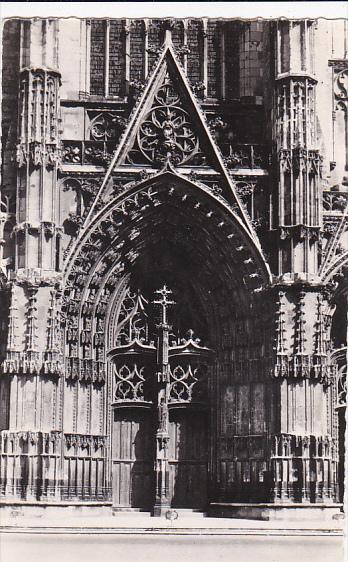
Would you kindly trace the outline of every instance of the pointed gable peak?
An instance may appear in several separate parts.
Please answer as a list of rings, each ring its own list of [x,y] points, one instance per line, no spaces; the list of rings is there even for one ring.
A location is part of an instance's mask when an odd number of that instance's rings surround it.
[[[169,34],[164,44],[162,53],[134,112],[128,131],[128,139],[120,153],[116,163],[117,166],[128,164],[156,167],[161,168],[166,160],[170,160],[174,166],[201,166],[212,165],[208,145],[202,125],[202,117],[198,117],[197,106],[188,81],[175,53]]]
[[[163,49],[135,106],[124,134],[118,146],[99,192],[89,212],[86,222],[90,220],[97,202],[106,191],[109,179],[115,169],[126,169],[130,166],[156,168],[160,170],[170,166],[172,173],[178,168],[198,168],[202,170],[212,168],[220,175],[224,188],[237,207],[245,225],[254,238],[254,233],[248,217],[238,198],[232,181],[224,165],[219,151],[210,132],[203,112],[192,90],[188,79],[177,57],[169,31],[165,38]]]

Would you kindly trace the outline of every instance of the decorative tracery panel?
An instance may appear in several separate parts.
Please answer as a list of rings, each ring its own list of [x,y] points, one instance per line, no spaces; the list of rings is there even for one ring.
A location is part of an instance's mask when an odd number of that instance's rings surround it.
[[[128,158],[133,163],[149,163],[159,165],[169,161],[174,165],[196,164],[203,163],[203,157],[200,151],[199,141],[193,125],[187,112],[184,108],[178,92],[168,72],[163,83],[156,93],[152,107],[145,117],[139,128],[136,143]]]
[[[116,343],[120,345],[126,344],[136,339],[142,342],[148,342],[148,333],[147,314],[144,307],[149,303],[140,293],[134,293],[128,288],[121,305],[118,317],[118,324],[115,336]]]
[[[139,366],[135,363],[131,368],[127,364],[123,364],[120,368],[115,367],[115,377],[116,381],[114,395],[114,400],[129,401],[138,401],[143,399],[143,394],[144,390],[143,387],[145,380],[144,372],[145,368],[144,366]]]
[[[113,355],[114,389],[113,398],[115,402],[137,402],[145,401],[152,402],[155,398],[152,394],[156,376],[156,316],[154,308],[140,293],[134,293],[131,289],[127,289],[119,306],[119,311],[114,320],[116,327],[112,329],[115,348]],[[201,356],[196,354],[201,350],[206,353],[206,348],[199,348],[199,339],[193,337],[193,333],[191,329],[186,338],[178,339],[177,331],[174,326],[169,334],[170,349],[169,388],[168,399],[170,403],[189,404],[195,402],[200,402],[204,403],[207,399],[207,366]]]

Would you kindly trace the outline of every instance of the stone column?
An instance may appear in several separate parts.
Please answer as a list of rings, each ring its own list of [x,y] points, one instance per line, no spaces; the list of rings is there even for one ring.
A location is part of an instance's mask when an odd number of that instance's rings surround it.
[[[60,448],[56,446],[52,450],[50,434],[54,435],[54,443],[58,442],[56,436],[61,430],[61,386],[60,377],[62,365],[60,343],[59,298],[59,263],[61,227],[60,223],[57,178],[60,156],[60,109],[59,100],[60,74],[58,68],[58,20],[33,20],[21,22],[21,34],[19,82],[18,138],[16,155],[17,181],[15,240],[15,267],[9,283],[11,298],[9,311],[7,352],[2,367],[2,376],[9,387],[8,414],[8,426],[2,433],[2,462],[7,466],[16,465],[3,474],[3,491],[11,490],[14,497],[25,499],[39,499],[47,494],[47,483],[42,473],[49,470],[50,461],[55,465],[55,479],[59,478],[58,473]],[[54,483],[50,482],[49,495],[56,497],[58,492]],[[13,481],[13,474],[17,474],[21,482],[20,487]]]
[[[324,503],[335,502],[337,493],[336,475],[337,455],[336,432],[333,417],[332,382],[329,354],[329,323],[327,295],[318,275],[320,260],[320,240],[322,225],[320,192],[321,182],[321,157],[319,153],[316,126],[316,84],[313,53],[315,23],[307,20],[278,22],[276,32],[275,118],[274,137],[276,149],[275,158],[275,207],[273,233],[276,239],[275,288],[277,306],[274,377],[278,381],[277,400],[277,415],[271,437],[272,502]]]
[[[314,280],[318,273],[318,248],[321,223],[320,188],[321,172],[321,157],[319,153],[316,126],[316,110],[315,101],[317,80],[314,75],[313,57],[309,58],[308,43],[313,41],[313,22],[304,21],[298,22],[278,22],[276,49],[277,56],[276,63],[275,96],[276,100],[274,137],[276,149],[275,159],[277,163],[276,168],[277,184],[276,211],[274,219],[277,233],[278,261],[276,265],[279,275],[291,279],[300,278],[306,281]]]

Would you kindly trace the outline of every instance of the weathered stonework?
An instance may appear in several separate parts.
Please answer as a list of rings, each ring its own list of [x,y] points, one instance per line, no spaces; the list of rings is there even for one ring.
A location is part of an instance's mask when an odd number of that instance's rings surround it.
[[[310,505],[333,506],[342,501],[344,411],[346,404],[346,351],[348,270],[347,219],[348,200],[347,77],[348,62],[333,21],[128,20],[58,20],[8,21],[4,30],[3,115],[4,149],[0,219],[0,304],[2,312],[0,347],[1,496],[9,501],[68,502],[105,502],[117,510],[144,509],[163,516],[170,507],[208,510],[221,515],[238,504]],[[317,56],[316,43],[330,36],[333,42]]]

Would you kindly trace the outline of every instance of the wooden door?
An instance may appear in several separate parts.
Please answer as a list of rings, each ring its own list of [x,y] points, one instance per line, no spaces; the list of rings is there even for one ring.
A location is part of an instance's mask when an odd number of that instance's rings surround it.
[[[169,469],[169,480],[171,503],[172,508],[186,508],[204,510],[207,504],[208,444],[208,426],[206,413],[189,411],[184,409],[173,409],[170,413]]]
[[[144,410],[114,409],[114,424],[112,434],[112,473],[113,507],[121,509],[133,508],[141,510],[151,511],[154,501],[154,438],[153,417],[150,411]]]

